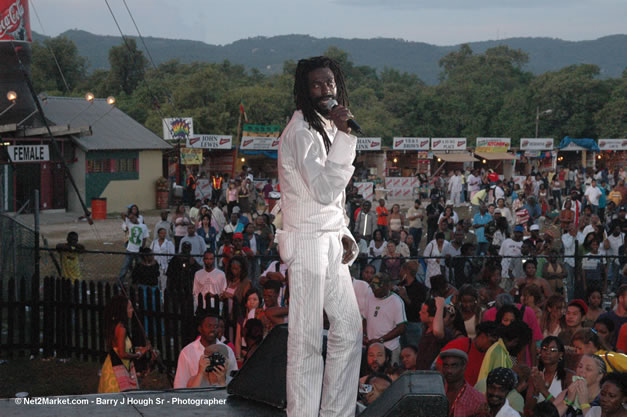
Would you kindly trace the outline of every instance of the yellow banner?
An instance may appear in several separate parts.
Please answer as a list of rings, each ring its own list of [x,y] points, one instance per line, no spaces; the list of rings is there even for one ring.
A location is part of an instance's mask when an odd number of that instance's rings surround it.
[[[184,165],[201,165],[203,158],[203,150],[201,149],[185,148],[181,148],[181,163]]]

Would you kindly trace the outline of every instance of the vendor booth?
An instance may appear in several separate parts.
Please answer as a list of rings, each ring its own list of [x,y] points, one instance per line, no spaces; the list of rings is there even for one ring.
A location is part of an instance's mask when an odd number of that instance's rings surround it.
[[[580,139],[575,139],[567,136],[563,138],[558,147],[561,160],[560,161],[560,165],[565,166],[581,166],[585,168],[589,167],[596,168],[596,163],[595,154],[601,151],[595,140],[590,138]]]
[[[507,179],[511,178],[513,175],[514,168],[517,157],[509,152],[511,142],[511,138],[477,138],[474,155],[481,160],[483,168],[492,169],[497,173]]]

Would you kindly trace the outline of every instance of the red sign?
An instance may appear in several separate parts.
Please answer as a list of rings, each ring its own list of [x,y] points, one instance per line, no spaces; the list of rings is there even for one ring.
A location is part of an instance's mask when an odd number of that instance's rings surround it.
[[[0,41],[23,41],[32,42],[31,30],[29,16],[28,0],[0,0]]]

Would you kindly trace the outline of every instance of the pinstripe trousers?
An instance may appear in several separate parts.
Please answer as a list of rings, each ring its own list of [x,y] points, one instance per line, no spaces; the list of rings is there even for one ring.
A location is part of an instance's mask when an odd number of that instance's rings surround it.
[[[354,416],[361,357],[362,327],[361,319],[347,264],[341,264],[343,250],[340,232],[329,232],[318,234],[307,234],[281,231],[278,236],[281,257],[288,265],[290,293],[289,307],[287,377],[287,415],[291,417],[328,417]],[[326,367],[323,362],[322,352],[323,310],[327,314],[330,324],[327,340]]]

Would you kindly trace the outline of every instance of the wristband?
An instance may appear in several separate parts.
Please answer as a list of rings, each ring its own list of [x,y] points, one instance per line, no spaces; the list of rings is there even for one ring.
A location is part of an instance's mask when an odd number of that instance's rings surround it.
[[[565,404],[569,406],[574,407],[574,403],[570,401],[566,398],[565,397],[564,402]]]
[[[582,410],[588,408],[589,408],[592,406],[588,403],[582,403],[584,404],[580,404],[580,406]]]
[[[554,398],[552,394],[550,392],[548,396],[548,397],[545,398],[545,401],[548,401],[552,399],[553,398]]]

